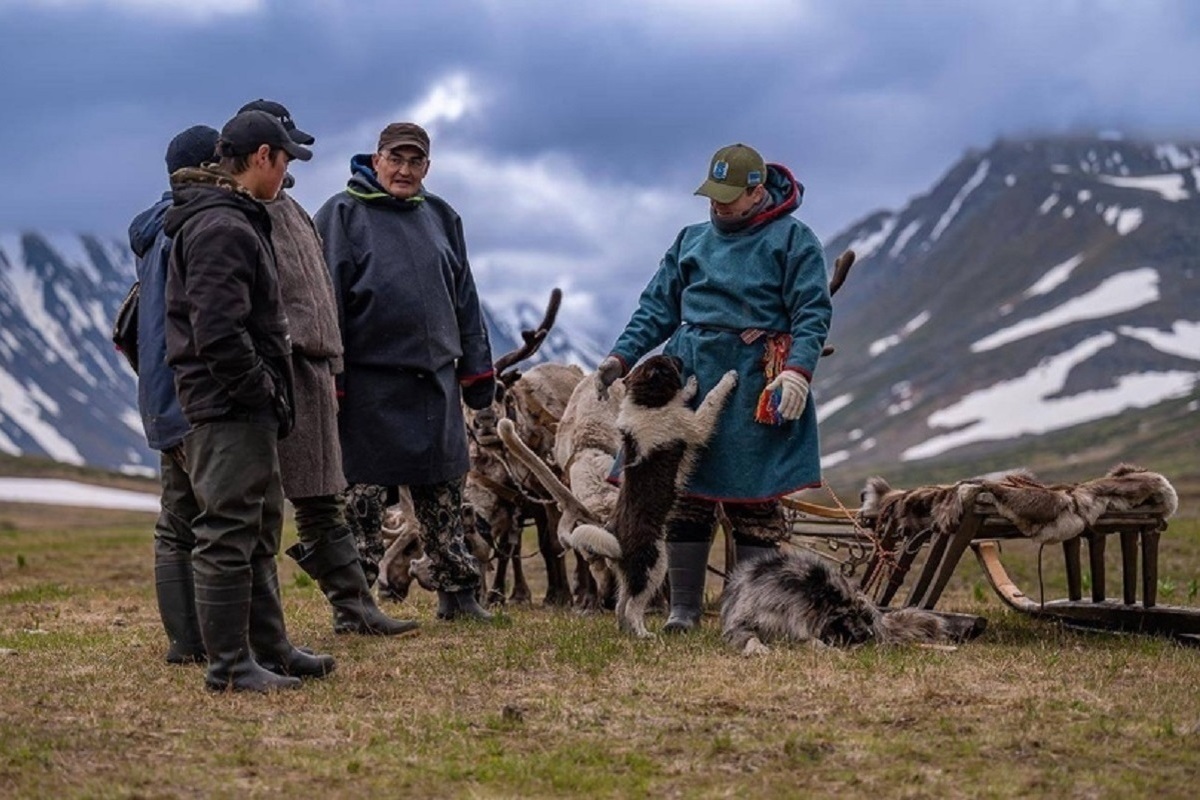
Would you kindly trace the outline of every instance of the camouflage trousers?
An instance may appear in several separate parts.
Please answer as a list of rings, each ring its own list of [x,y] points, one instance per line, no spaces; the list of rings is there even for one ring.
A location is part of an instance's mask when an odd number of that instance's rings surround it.
[[[467,551],[464,540],[462,478],[445,482],[409,487],[419,526],[421,543],[429,563],[429,576],[440,589],[452,592],[479,587],[481,572],[477,559]],[[367,484],[351,484],[344,492],[346,521],[353,531],[361,562],[369,584],[373,584],[378,576],[380,562],[386,549],[382,536],[384,509],[398,500],[398,488]]]
[[[789,538],[789,531],[778,500],[754,503],[723,503],[722,506],[732,528],[733,537],[736,543],[753,546],[765,546],[772,545]],[[692,498],[680,498],[667,524],[667,540],[678,542],[711,542],[716,521],[716,502]]]

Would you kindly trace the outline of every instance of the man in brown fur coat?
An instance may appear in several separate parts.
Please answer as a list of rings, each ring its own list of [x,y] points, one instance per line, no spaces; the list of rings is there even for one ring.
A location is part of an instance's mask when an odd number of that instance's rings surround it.
[[[338,431],[334,375],[342,371],[342,343],[330,275],[324,260],[320,239],[308,213],[282,190],[267,206],[272,225],[271,240],[276,254],[282,298],[292,337],[292,362],[295,375],[295,427],[291,435],[279,442],[278,450],[284,493],[294,506],[299,542],[286,551],[316,582],[333,607],[334,632],[376,635],[398,635],[415,631],[419,625],[414,621],[391,619],[377,607],[359,559],[353,535],[345,520],[340,493],[345,487]],[[295,126],[287,109],[279,103],[262,99],[245,105],[242,110],[261,110],[278,117],[295,141],[309,146],[315,139]],[[293,183],[285,178],[285,189]]]

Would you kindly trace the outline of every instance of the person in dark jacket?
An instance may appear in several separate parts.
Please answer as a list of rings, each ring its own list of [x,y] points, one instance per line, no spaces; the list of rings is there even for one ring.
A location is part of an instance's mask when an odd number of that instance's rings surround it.
[[[196,542],[193,557],[196,608],[208,661],[206,684],[210,689],[263,692],[299,686],[299,677],[323,677],[335,668],[332,657],[301,652],[287,640],[275,561],[282,529],[283,501],[276,440],[290,431],[293,423],[289,335],[270,238],[271,220],[263,202],[278,195],[291,158],[311,159],[311,152],[293,141],[277,118],[260,110],[235,115],[222,129],[218,143],[219,164],[177,171],[172,177],[172,206],[166,215],[164,230],[172,239],[166,295],[166,345],[179,401],[191,428],[183,440],[186,469],[200,510],[193,523]]]
[[[205,660],[205,652],[196,617],[190,552],[196,543],[191,524],[199,510],[183,464],[182,441],[189,428],[176,397],[172,371],[166,362],[164,294],[171,241],[163,229],[164,217],[171,204],[171,191],[167,191],[158,202],[135,217],[129,227],[129,242],[136,259],[136,274],[140,285],[137,336],[139,359],[138,380],[138,405],[148,446],[160,452],[161,509],[154,528],[155,588],[160,615],[169,643],[166,659],[168,663],[193,663]],[[218,131],[208,126],[198,124],[176,135],[166,150],[167,175],[214,160]]]
[[[694,193],[709,198],[710,220],[683,228],[640,297],[639,304],[607,358],[598,367],[601,385],[608,386],[654,347],[666,341],[663,353],[681,358],[685,374],[698,380],[697,402],[732,368],[740,377],[715,434],[701,456],[666,529],[671,606],[665,632],[694,630],[701,617],[705,575],[719,501],[732,525],[738,562],[769,554],[788,534],[777,498],[821,482],[815,403],[809,401],[809,385],[829,329],[831,310],[823,248],[811,230],[794,216],[804,189],[785,166],[765,163],[759,152],[741,143],[719,149],[711,159],[707,179]]]
[[[388,487],[389,500],[396,501],[398,485],[410,488],[439,600],[438,617],[447,619],[462,615],[483,620],[492,618],[475,600],[481,579],[480,566],[463,545],[462,486],[470,462],[461,402],[479,410],[490,405],[496,393],[491,351],[458,214],[446,201],[425,190],[423,182],[429,171],[430,140],[426,131],[414,123],[391,123],[381,132],[375,154],[354,156],[347,190],[330,198],[314,216],[336,292],[346,368],[339,380],[339,425],[345,473],[352,498],[373,486]]]
[[[346,488],[338,436],[334,376],[342,371],[342,345],[332,284],[313,222],[303,208],[286,191],[290,175],[276,198],[265,203],[272,222],[271,233],[283,304],[291,332],[291,362],[294,378],[295,427],[291,434],[279,442],[278,453],[284,495],[294,505],[298,542],[286,551],[314,579],[332,606],[335,632],[374,635],[399,635],[413,632],[419,627],[415,621],[390,619],[377,607],[361,563],[353,534],[345,520],[341,492]],[[285,105],[262,99],[247,104],[239,111],[260,110],[276,116],[296,143],[310,147],[316,139],[297,127]]]

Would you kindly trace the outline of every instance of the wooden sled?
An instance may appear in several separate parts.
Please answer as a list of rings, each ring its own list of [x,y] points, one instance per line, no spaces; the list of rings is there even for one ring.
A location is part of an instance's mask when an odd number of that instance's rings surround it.
[[[1079,536],[1061,543],[1067,579],[1067,598],[1039,602],[1017,587],[1001,561],[1001,541],[1018,539],[1029,541],[1010,521],[996,513],[993,497],[987,491],[977,491],[964,502],[964,513],[957,529],[941,536],[926,527],[903,543],[875,535],[874,520],[849,510],[825,507],[785,497],[794,536],[819,538],[833,545],[869,549],[859,586],[881,606],[888,606],[903,588],[919,552],[926,551],[924,564],[910,585],[903,605],[933,610],[968,547],[972,549],[992,588],[1005,604],[1017,611],[1084,629],[1167,635],[1186,645],[1200,646],[1200,608],[1157,605],[1158,547],[1161,532],[1166,529],[1166,509],[1151,505],[1117,513],[1106,513]],[[1105,559],[1108,537],[1116,535],[1120,542],[1122,593],[1120,601],[1107,598]],[[1087,540],[1091,598],[1082,597],[1082,540]],[[1140,582],[1141,602],[1137,597]]]

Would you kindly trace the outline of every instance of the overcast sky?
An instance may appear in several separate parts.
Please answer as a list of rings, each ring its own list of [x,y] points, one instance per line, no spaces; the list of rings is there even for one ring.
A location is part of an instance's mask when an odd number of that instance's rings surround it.
[[[1200,140],[1200,4],[1183,0],[793,0],[720,2],[673,0],[449,0],[396,2],[300,0],[0,0],[0,231],[28,228],[117,234],[166,188],[164,146],[176,132],[200,121],[218,128],[245,102],[262,96],[281,101],[316,139],[316,159],[295,168],[296,195],[312,213],[345,183],[350,155],[372,150],[379,130],[391,120],[416,119],[434,134],[428,189],[448,199],[463,215],[473,266],[485,298],[540,297],[555,283],[566,291],[565,310],[604,338],[621,324],[680,226],[706,217],[706,202],[693,196],[715,148],[741,140],[790,167],[807,189],[800,215],[825,240],[875,208],[897,208],[926,189],[969,148],[987,148],[998,136],[1112,130],[1164,140]]]

